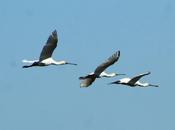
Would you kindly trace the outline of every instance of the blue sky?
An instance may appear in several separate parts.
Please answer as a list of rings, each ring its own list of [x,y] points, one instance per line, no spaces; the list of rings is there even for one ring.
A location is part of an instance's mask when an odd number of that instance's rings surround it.
[[[0,88],[0,130],[69,130],[118,130],[174,130],[175,126],[174,122],[175,118],[175,106],[174,102],[175,96],[175,88],[173,84],[175,69],[174,71],[175,41],[175,0],[169,0],[87,0],[89,1],[79,0],[70,1],[66,0],[29,0],[17,0],[13,1],[7,0],[0,0],[0,14],[1,18],[0,25],[1,58],[2,58],[0,70],[1,70],[0,79],[1,83]],[[93,85],[86,89],[80,89],[78,77],[93,71],[97,65],[98,65],[117,50],[121,50],[121,56],[118,63],[110,67],[107,71],[111,72],[126,73],[129,77],[141,73],[149,71],[153,73],[141,80],[160,85],[160,88],[131,88],[119,85],[108,86],[107,83],[122,78],[122,76],[109,79],[99,79]],[[59,44],[53,55],[55,59],[66,60],[73,62],[78,63],[78,66],[51,66],[43,68],[38,68],[22,69],[21,59],[35,59],[39,56],[41,49],[50,34],[56,28],[59,36]]]

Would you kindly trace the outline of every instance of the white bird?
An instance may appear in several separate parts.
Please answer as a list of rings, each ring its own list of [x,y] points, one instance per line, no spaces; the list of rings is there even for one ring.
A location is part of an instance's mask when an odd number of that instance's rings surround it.
[[[157,85],[155,85],[147,83],[142,83],[138,80],[140,79],[144,76],[151,74],[152,73],[148,72],[146,73],[140,74],[132,78],[124,78],[114,82],[108,84],[121,84],[126,85],[132,87],[140,86],[141,87],[149,87],[147,86],[160,87]]]
[[[52,57],[53,52],[57,46],[58,39],[57,35],[57,31],[55,29],[49,37],[47,41],[40,54],[39,60],[35,60],[31,61],[27,60],[23,60],[22,62],[27,63],[31,63],[31,65],[27,65],[23,66],[23,68],[27,68],[35,66],[41,66],[56,65],[62,65],[66,64],[77,65],[77,64],[66,62],[68,61],[56,61],[53,59],[52,59],[51,55]]]
[[[95,80],[96,78],[107,77],[113,77],[119,75],[125,75],[123,74],[111,73],[109,74],[104,71],[105,69],[113,64],[117,61],[118,61],[118,60],[120,56],[120,51],[117,51],[117,52],[107,59],[107,61],[106,61],[97,67],[94,72],[91,73],[86,76],[82,77],[80,77],[78,78],[83,81],[80,83],[80,87],[87,87],[91,85]]]

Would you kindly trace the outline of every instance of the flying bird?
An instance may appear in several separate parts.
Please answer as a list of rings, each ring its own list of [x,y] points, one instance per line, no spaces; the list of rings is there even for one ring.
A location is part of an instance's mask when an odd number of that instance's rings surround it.
[[[39,60],[32,60],[34,61],[25,60],[21,61],[25,63],[29,63],[32,65],[27,65],[23,66],[23,68],[27,68],[35,66],[41,66],[56,65],[63,65],[67,64],[74,65],[78,65],[74,63],[70,63],[66,61],[56,61],[51,57],[53,53],[53,52],[57,46],[58,39],[57,32],[55,29],[49,37],[40,54]]]
[[[141,83],[139,80],[144,76],[151,74],[152,73],[148,72],[146,73],[140,74],[132,78],[124,78],[114,82],[108,84],[119,84],[126,85],[132,87],[136,87],[137,86],[142,87],[146,87],[150,86],[155,87],[160,87],[158,85],[154,85],[149,83]]]
[[[117,51],[117,52],[107,59],[108,60],[98,66],[95,70],[95,71],[91,73],[86,76],[79,77],[80,80],[82,80],[81,84],[80,82],[80,87],[87,87],[91,85],[95,80],[96,78],[107,77],[113,77],[119,75],[125,75],[123,74],[111,73],[107,73],[106,74],[105,69],[112,65],[116,62],[117,62],[120,56],[120,51]]]

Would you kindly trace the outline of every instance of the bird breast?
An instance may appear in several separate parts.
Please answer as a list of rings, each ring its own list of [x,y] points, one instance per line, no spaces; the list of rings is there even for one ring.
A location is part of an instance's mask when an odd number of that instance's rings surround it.
[[[127,83],[132,79],[128,78],[124,78],[119,81],[122,83]]]
[[[40,62],[43,63],[46,65],[54,64],[55,61],[51,58],[48,58]]]

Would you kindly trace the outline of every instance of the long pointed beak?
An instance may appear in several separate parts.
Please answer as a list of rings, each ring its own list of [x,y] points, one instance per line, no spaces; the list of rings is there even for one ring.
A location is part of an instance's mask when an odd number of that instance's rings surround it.
[[[149,84],[149,86],[155,87],[159,87],[159,85],[157,85]]]
[[[78,65],[76,63],[72,63],[68,62],[65,64],[74,65]]]
[[[125,74],[116,74],[119,75],[127,75]]]

